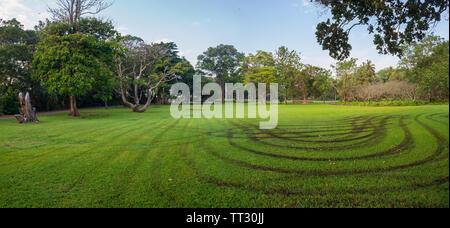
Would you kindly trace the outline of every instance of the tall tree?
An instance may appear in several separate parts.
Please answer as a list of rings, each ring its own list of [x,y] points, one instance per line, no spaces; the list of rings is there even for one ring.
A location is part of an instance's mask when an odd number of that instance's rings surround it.
[[[272,53],[261,51],[257,51],[256,55],[251,54],[244,59],[242,67],[242,72],[244,76],[244,83],[273,83],[277,82],[276,72],[275,65]]]
[[[122,39],[123,55],[118,55],[116,59],[116,72],[120,86],[119,90],[124,106],[130,108],[135,112],[145,112],[150,106],[158,91],[163,84],[179,78],[184,73],[189,70],[189,65],[187,61],[173,61],[176,56],[176,45],[172,43],[168,44],[162,43],[146,44],[140,38],[127,36]],[[141,104],[142,98],[146,99],[145,103]],[[130,97],[134,100],[132,102],[127,99]]]
[[[64,22],[68,24],[76,27],[76,26],[82,17],[87,15],[91,16],[95,15],[108,8],[113,4],[106,0],[56,0],[57,8],[48,8],[49,13],[53,16],[54,20]]]
[[[105,36],[105,29],[108,31],[112,31],[112,29],[106,28],[102,22],[94,19],[83,21],[83,17],[88,15],[93,16],[98,14],[112,5],[113,4],[106,0],[57,0],[57,7],[47,9],[55,21],[68,25],[68,27],[62,26],[51,26],[49,27],[60,31],[55,32],[64,32],[59,34],[61,39],[59,40],[72,40],[75,36],[82,34],[88,34],[98,39],[101,36]],[[70,95],[70,116],[80,116],[76,105],[77,103],[75,95]],[[73,63],[84,64],[76,59],[70,62],[72,62]],[[99,71],[108,71],[105,69],[98,69]],[[65,57],[75,57],[77,56],[69,55]],[[79,94],[73,91],[69,94]],[[73,75],[73,72],[72,72],[66,75]],[[96,83],[90,82],[91,85]],[[85,68],[89,68],[89,66],[85,66]],[[77,46],[75,44],[72,48]],[[45,51],[42,48],[41,51]]]
[[[0,106],[4,106],[4,112],[10,114],[17,112],[17,95],[22,91],[31,90],[34,86],[31,77],[31,63],[32,63],[35,46],[38,41],[38,38],[35,32],[30,30],[24,30],[23,25],[15,19],[5,21],[0,18],[0,102]]]
[[[352,47],[349,43],[349,35],[353,28],[357,26],[367,26],[369,34],[374,34],[374,43],[381,54],[391,54],[401,56],[402,52],[401,46],[413,42],[418,41],[423,39],[434,24],[441,21],[443,13],[447,11],[449,4],[449,0],[382,0],[317,0],[310,0],[331,10],[332,18],[323,23],[318,24],[316,34],[318,42],[322,46],[324,50],[329,50],[330,56],[338,60],[343,60],[349,57]]]
[[[294,50],[290,51],[287,47],[283,46],[276,51],[275,56],[275,65],[277,72],[278,82],[280,83],[282,91],[284,91],[284,103],[287,104],[288,102],[288,93],[293,82],[296,70],[298,70],[295,65],[298,64],[301,59],[299,54]]]
[[[316,70],[315,74],[313,78],[312,89],[312,93],[317,97],[322,97],[323,102],[325,103],[327,94],[330,90],[331,84],[330,80],[331,76],[331,72],[325,69],[317,67]]]
[[[359,86],[366,86],[370,85],[375,82],[376,82],[376,78],[375,65],[369,60],[368,60],[362,64],[356,71],[355,77],[356,83]]]
[[[401,59],[400,65],[407,70],[407,76],[411,82],[419,84],[419,90],[426,94],[427,99],[430,101],[439,101],[448,100],[449,92],[449,42],[442,39],[442,38],[434,36],[429,36],[422,41],[405,47],[405,57]]]
[[[231,45],[224,45],[222,44],[216,47],[211,47],[201,55],[198,56],[198,61],[197,66],[200,70],[204,71],[210,76],[216,77],[217,82],[221,85],[222,89],[222,102],[225,103],[225,83],[227,83],[230,78],[230,76],[234,75],[241,65],[241,63],[244,58],[244,54],[237,51],[235,47]]]
[[[75,32],[77,33],[55,34],[46,34],[41,42],[37,45],[37,51],[34,57],[33,66],[35,70],[34,77],[39,80],[53,93],[57,93],[61,95],[66,95],[70,97],[70,115],[76,117],[80,116],[77,106],[77,97],[81,96],[92,90],[98,81],[102,81],[105,78],[112,77],[112,73],[108,68],[112,63],[112,58],[116,49],[114,43],[103,41],[98,39],[94,36]],[[70,28],[67,24],[59,23],[52,23],[50,26]]]
[[[354,95],[355,83],[354,76],[357,69],[357,64],[356,61],[358,60],[353,58],[345,61],[340,61],[335,64],[337,65],[331,66],[334,68],[336,75],[337,83],[333,83],[333,85],[340,95],[343,102],[344,101],[345,102],[351,99],[352,95],[353,93]]]

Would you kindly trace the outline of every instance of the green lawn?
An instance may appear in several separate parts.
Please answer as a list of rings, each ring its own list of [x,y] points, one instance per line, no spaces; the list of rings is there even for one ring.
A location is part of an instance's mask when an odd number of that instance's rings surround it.
[[[394,107],[360,107],[321,105],[290,105],[280,107],[280,125],[276,130],[262,131],[257,128],[258,120],[196,119],[175,120],[170,117],[169,106],[153,107],[143,114],[133,113],[126,109],[95,110],[82,112],[84,119],[74,119],[62,114],[40,117],[41,124],[18,125],[15,120],[0,120],[0,207],[227,207],[449,207],[449,106]]]

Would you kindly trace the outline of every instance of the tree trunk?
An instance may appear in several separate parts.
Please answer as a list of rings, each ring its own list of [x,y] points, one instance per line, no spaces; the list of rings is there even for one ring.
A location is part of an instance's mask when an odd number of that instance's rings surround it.
[[[222,104],[225,104],[225,83],[223,82],[221,86],[222,94]]]
[[[136,106],[129,102],[128,102],[127,98],[125,94],[125,92],[123,88],[121,88],[120,91],[121,98],[123,103],[124,107],[133,109],[134,110]]]
[[[143,107],[139,108],[139,106],[135,106],[133,109],[133,112],[142,113],[146,111],[150,106],[152,102],[154,97],[153,90],[151,89],[149,89],[147,98],[147,102],[146,103]]]
[[[70,113],[69,115],[73,117],[79,117],[81,116],[77,107],[76,98],[77,97],[71,96],[70,97]]]
[[[286,90],[285,95],[284,104],[287,105],[288,103],[288,94]]]
[[[307,104],[307,96],[304,92],[303,97],[303,104]]]
[[[19,101],[20,105],[19,112],[21,114],[15,116],[19,123],[29,123],[33,122],[35,123],[39,123],[39,120],[37,119],[36,108],[32,108],[31,101],[29,93],[27,92],[24,98],[23,93],[19,93]]]

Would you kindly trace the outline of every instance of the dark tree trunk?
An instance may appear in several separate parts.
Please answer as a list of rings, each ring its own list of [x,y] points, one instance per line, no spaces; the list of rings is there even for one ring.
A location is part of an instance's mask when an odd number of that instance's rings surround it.
[[[222,104],[225,104],[225,82],[223,82],[221,86],[222,94]]]
[[[81,116],[77,107],[76,98],[77,97],[71,96],[70,97],[70,113],[69,115],[73,117],[79,117]]]
[[[303,104],[307,104],[307,97],[305,93],[304,92],[303,99]]]
[[[285,95],[285,97],[284,102],[286,106],[288,103],[288,94],[286,90]]]
[[[39,120],[37,119],[36,108],[32,107],[29,93],[27,92],[25,96],[23,96],[23,93],[19,93],[19,101],[20,105],[19,112],[21,114],[15,116],[19,123],[29,123],[33,122],[35,123],[39,123]]]

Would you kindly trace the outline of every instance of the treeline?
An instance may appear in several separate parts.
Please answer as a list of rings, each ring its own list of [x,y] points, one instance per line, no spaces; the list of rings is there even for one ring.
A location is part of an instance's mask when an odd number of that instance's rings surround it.
[[[375,66],[369,61],[358,67],[355,59],[339,62],[333,67],[336,72],[336,79],[333,80],[333,86],[339,94],[342,102],[383,102],[404,101],[415,102],[419,101],[434,102],[448,102],[449,98],[449,42],[435,36],[429,36],[420,42],[403,47],[404,51],[398,67],[390,67],[375,73]]]
[[[170,101],[169,91],[172,84],[183,81],[191,87],[194,74],[204,75],[203,83],[216,81],[225,89],[224,83],[280,83],[280,102],[299,101],[305,103],[312,99],[324,101],[331,100],[346,102],[362,102],[423,101],[430,102],[449,101],[449,42],[434,36],[428,36],[420,42],[402,47],[404,53],[398,66],[384,69],[377,73],[373,62],[367,61],[358,66],[356,58],[339,61],[332,67],[333,71],[303,63],[300,53],[283,46],[273,52],[261,51],[246,55],[231,45],[221,45],[209,48],[198,57],[196,69],[184,58],[179,56],[176,43],[146,43],[140,37],[124,36],[115,29],[111,22],[98,19],[81,17],[89,7],[80,7],[74,10],[64,7],[53,11],[54,20],[39,23],[34,30],[25,30],[18,20],[0,20],[0,114],[13,114],[18,112],[18,92],[30,92],[33,104],[40,111],[46,111],[70,108],[72,116],[79,116],[78,107],[123,105],[135,112],[144,112],[153,103],[166,104]],[[98,13],[108,5],[97,6]]]

